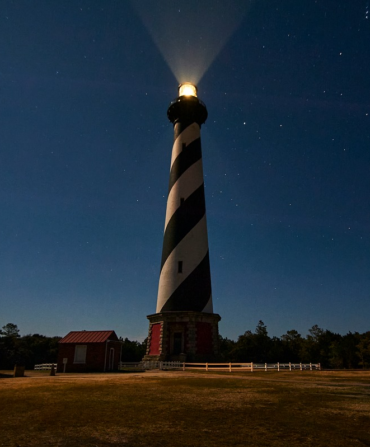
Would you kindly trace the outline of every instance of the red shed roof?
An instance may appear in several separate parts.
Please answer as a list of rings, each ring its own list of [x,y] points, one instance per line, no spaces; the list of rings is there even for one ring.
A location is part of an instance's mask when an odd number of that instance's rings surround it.
[[[117,336],[113,330],[108,331],[72,331],[59,341],[59,343],[103,343],[109,340],[118,340]]]

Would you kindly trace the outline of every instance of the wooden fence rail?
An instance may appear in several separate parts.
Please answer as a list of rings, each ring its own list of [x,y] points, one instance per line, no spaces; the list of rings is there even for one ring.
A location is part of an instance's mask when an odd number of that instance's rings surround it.
[[[240,371],[242,370],[253,371],[253,363],[189,363],[187,362],[182,364],[182,368],[185,372],[186,369],[198,370],[215,371],[227,371],[231,372],[232,370],[236,370]]]
[[[246,363],[189,363],[187,362],[182,364],[182,368],[185,372],[186,369],[193,369],[209,371],[249,371],[253,372],[262,369],[266,371],[271,370],[281,371],[282,370],[287,370],[291,371],[298,370],[302,371],[305,370],[321,370],[321,366],[320,363],[315,364],[313,363],[306,363],[308,364],[300,363],[297,364],[293,363],[252,363],[254,362]]]

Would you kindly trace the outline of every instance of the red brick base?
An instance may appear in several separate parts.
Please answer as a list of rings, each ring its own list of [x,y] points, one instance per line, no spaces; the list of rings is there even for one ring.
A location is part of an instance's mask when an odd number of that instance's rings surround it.
[[[143,360],[158,360],[163,361],[167,360],[194,361],[211,361],[217,359],[218,349],[218,323],[221,318],[218,314],[213,314],[198,312],[165,312],[147,316],[150,322],[146,355]]]

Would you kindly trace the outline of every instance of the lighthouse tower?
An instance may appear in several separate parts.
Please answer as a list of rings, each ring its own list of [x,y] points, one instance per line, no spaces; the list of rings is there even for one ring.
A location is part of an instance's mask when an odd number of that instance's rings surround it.
[[[209,361],[217,357],[218,343],[218,323],[221,317],[213,312],[205,201],[200,132],[201,125],[206,121],[208,114],[204,103],[197,98],[197,88],[192,84],[187,83],[179,85],[179,96],[170,104],[167,114],[174,127],[174,141],[172,153],[160,275],[156,313],[147,317],[150,321],[146,356],[145,360]]]

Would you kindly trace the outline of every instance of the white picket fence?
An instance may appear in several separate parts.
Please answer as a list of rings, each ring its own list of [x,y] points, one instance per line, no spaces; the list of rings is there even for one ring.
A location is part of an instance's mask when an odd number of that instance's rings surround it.
[[[180,369],[183,367],[183,363],[179,361],[167,361],[157,362],[145,361],[141,363],[144,369],[148,370],[149,369],[156,369],[165,370],[176,369]]]
[[[260,369],[262,369],[266,371],[269,370],[278,370],[276,371],[287,370],[291,371],[294,370],[301,370],[299,371],[308,370],[321,370],[321,366],[320,363],[315,364],[313,363],[307,363],[309,364],[301,363],[276,363],[272,364],[266,363],[255,363],[254,362],[253,367],[255,370]]]
[[[52,369],[52,365],[54,365],[55,370],[57,365],[56,363],[46,363],[44,364],[38,364],[34,366],[34,370],[50,370]]]
[[[139,369],[137,368],[143,369],[142,364],[142,362],[119,362],[118,368],[119,370],[126,369]]]
[[[165,362],[155,361],[142,361],[140,362],[120,362],[119,369],[129,369],[131,368],[136,369],[138,368],[146,370],[150,370],[157,369],[162,370],[177,369],[181,369],[184,363],[177,361],[169,361]]]

